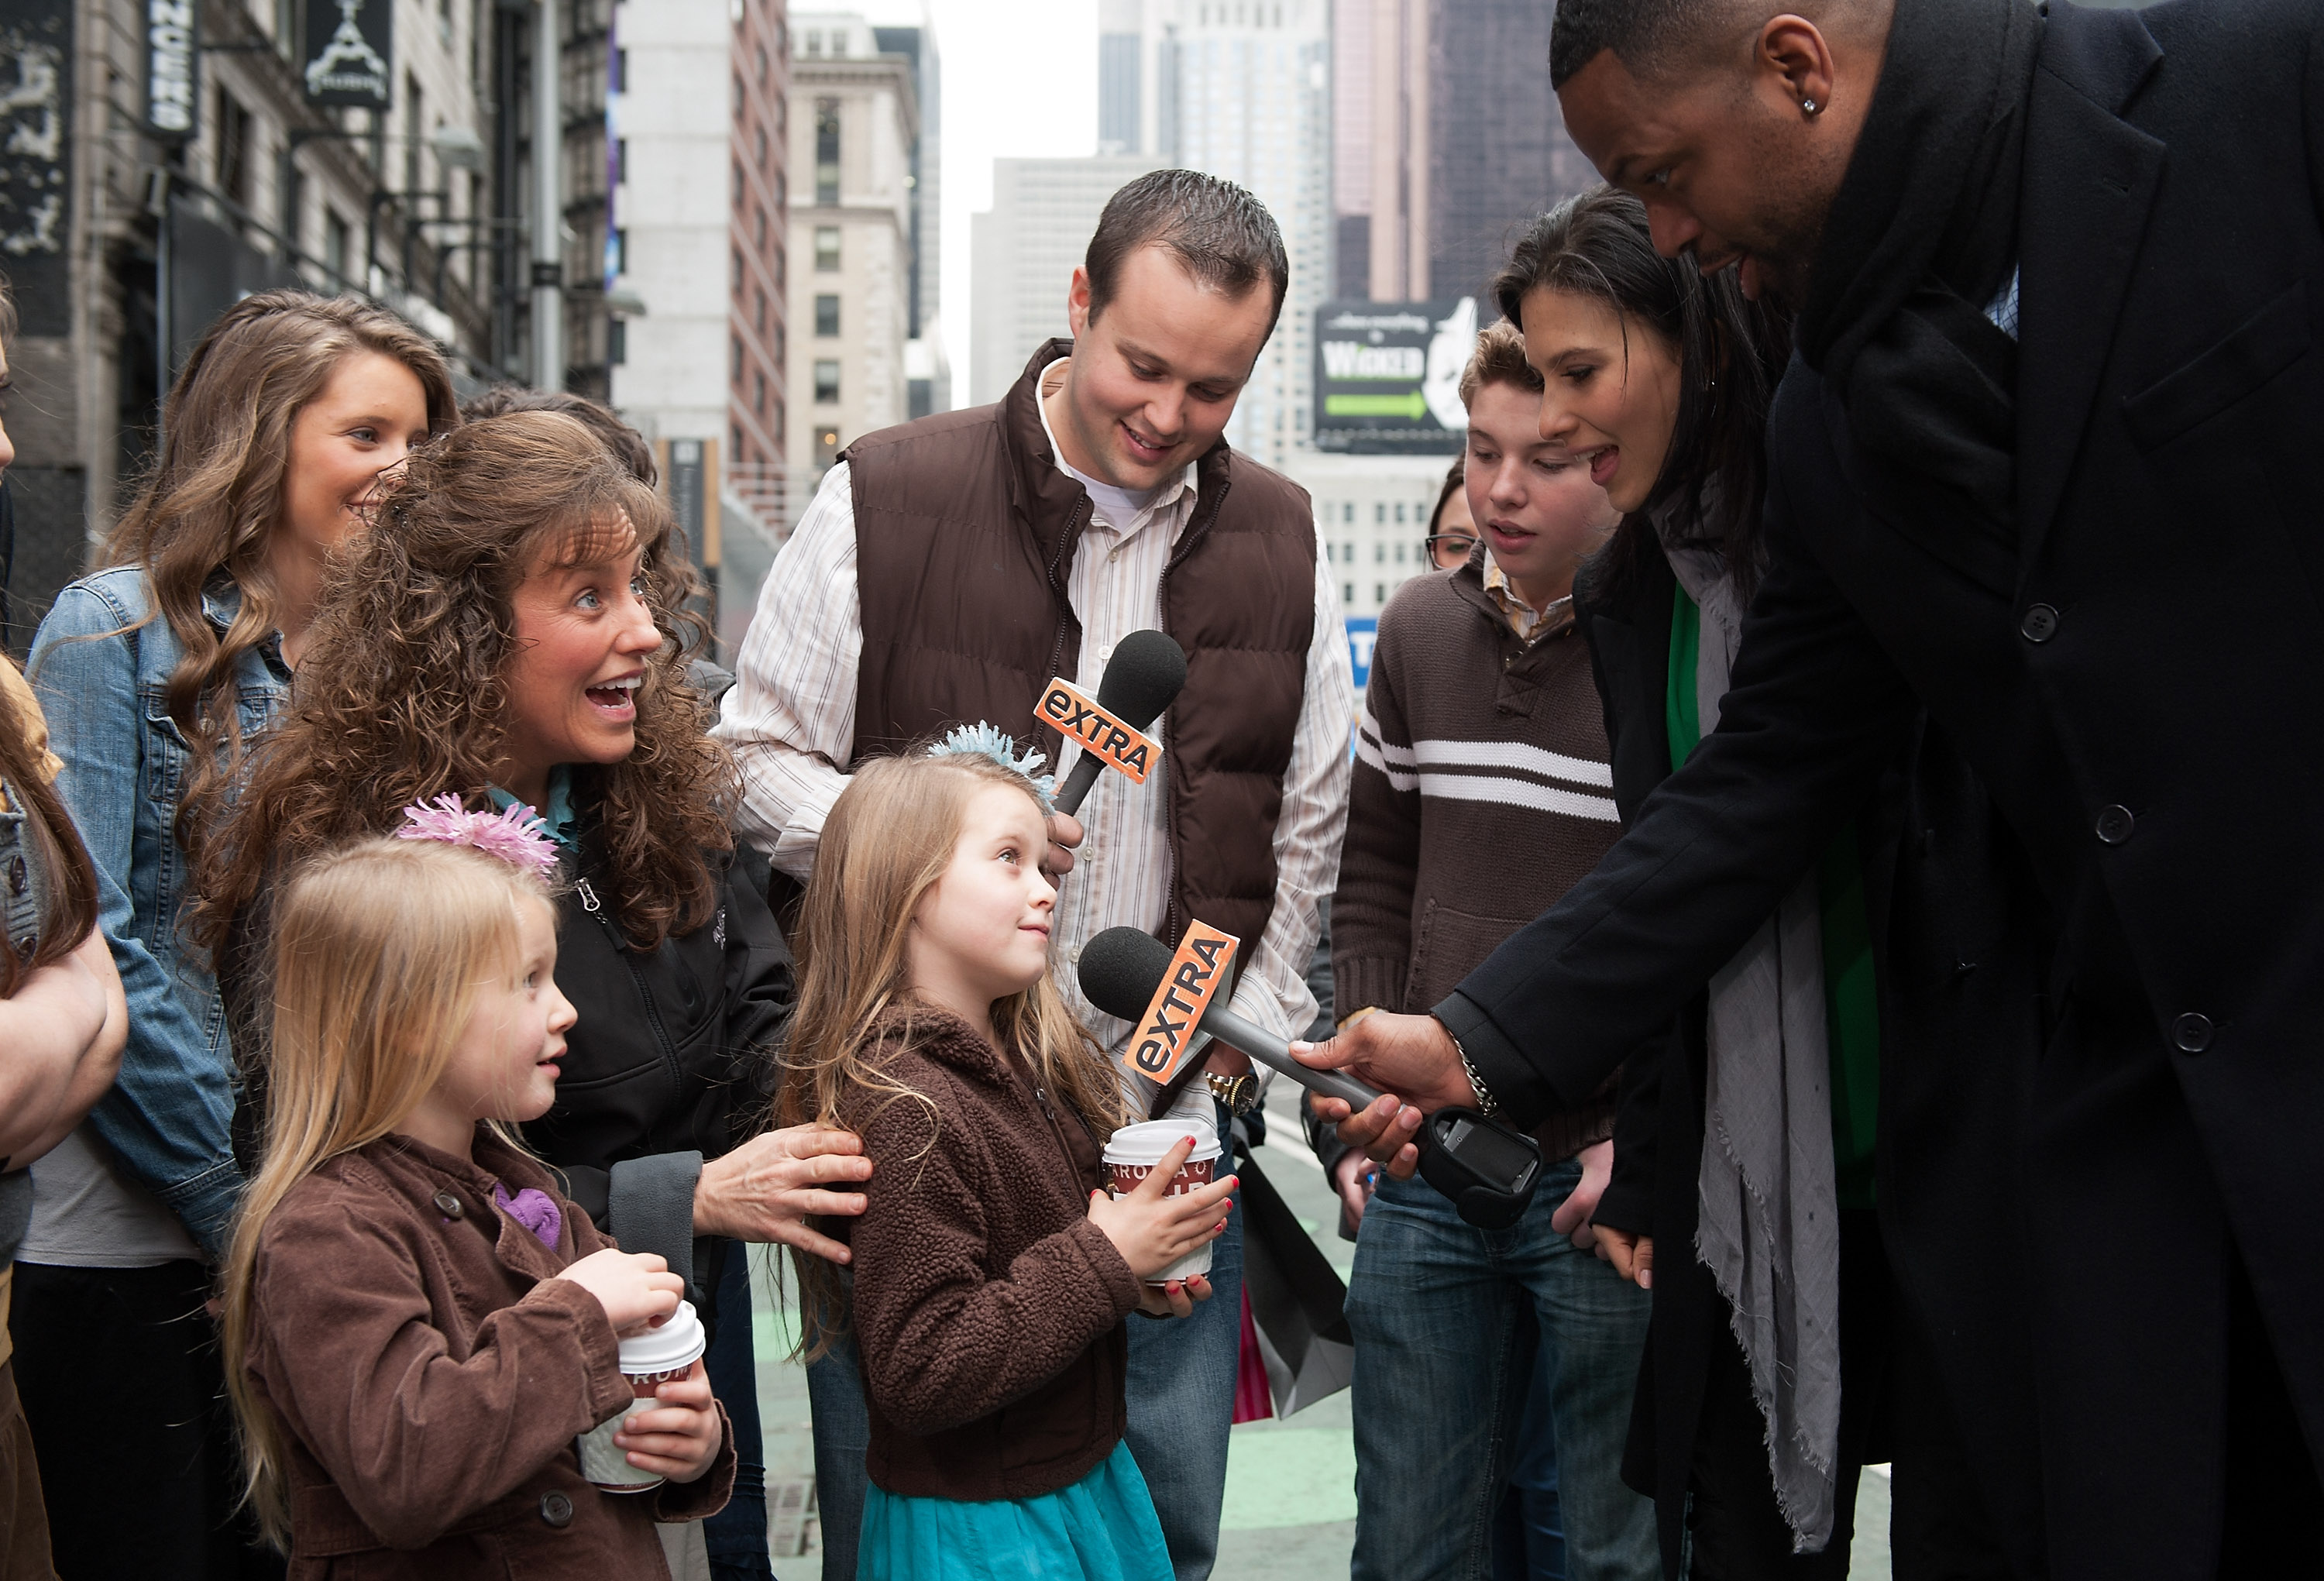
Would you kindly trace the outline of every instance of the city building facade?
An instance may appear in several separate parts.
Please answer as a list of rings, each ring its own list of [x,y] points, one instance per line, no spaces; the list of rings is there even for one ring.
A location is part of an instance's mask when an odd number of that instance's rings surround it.
[[[217,314],[250,291],[287,284],[372,295],[447,346],[466,389],[489,381],[521,354],[523,323],[508,285],[521,266],[521,240],[503,218],[525,146],[493,85],[530,41],[523,12],[510,25],[487,0],[13,0],[0,14],[0,255],[12,283],[21,326],[12,350],[14,534],[9,643],[20,653],[55,590],[81,572],[128,501],[153,445],[160,397],[184,354]]]
[[[916,61],[908,55],[881,52],[872,29],[859,14],[800,12],[790,17],[790,272],[789,319],[797,344],[791,347],[787,459],[803,488],[810,488],[853,437],[907,420],[911,408],[906,361],[913,318],[914,155],[920,146]]]
[[[786,447],[788,317],[788,19],[779,0],[622,0],[613,20],[617,88],[609,106],[612,231],[605,262],[613,342],[610,402],[656,446],[673,501],[716,595],[720,621],[747,610],[788,519]]]
[[[952,409],[952,372],[940,323],[942,207],[941,67],[934,28],[924,20],[919,25],[873,25],[874,46],[881,54],[903,57],[911,63],[918,111],[918,135],[913,146],[908,179],[911,191],[909,317],[906,352],[908,417],[917,418]]]

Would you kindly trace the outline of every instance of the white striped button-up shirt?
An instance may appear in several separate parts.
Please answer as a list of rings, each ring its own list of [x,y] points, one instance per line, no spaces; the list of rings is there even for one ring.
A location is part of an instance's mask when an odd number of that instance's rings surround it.
[[[787,875],[806,880],[823,824],[851,766],[862,639],[857,553],[848,465],[835,464],[765,581],[715,734],[736,754],[745,786],[736,826]],[[1350,660],[1334,586],[1319,556],[1303,701],[1272,844],[1278,870],[1275,903],[1261,938],[1242,942],[1246,967],[1231,999],[1236,1011],[1287,1037],[1300,1035],[1317,1014],[1305,975],[1320,930],[1319,903],[1333,889],[1346,816],[1353,698]],[[1108,927],[1128,924],[1156,933],[1164,926],[1171,886],[1167,768],[1137,786],[1119,773],[1102,774],[1078,814],[1090,832],[1061,885],[1051,966],[1072,1009],[1119,1055],[1132,1028],[1086,1002],[1074,970],[1085,942]],[[1116,645],[1133,630],[1160,626],[1160,576],[1197,501],[1192,465],[1121,524],[1098,506],[1078,545],[1065,592],[1084,631],[1074,684],[1093,694]],[[1201,1114],[1208,1098],[1196,1081],[1181,1095],[1179,1111]],[[1058,776],[1070,772],[1079,750],[1070,746]]]

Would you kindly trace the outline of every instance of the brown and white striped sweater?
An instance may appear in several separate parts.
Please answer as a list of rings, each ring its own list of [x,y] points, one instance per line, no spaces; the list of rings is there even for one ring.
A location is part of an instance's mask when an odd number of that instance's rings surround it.
[[[1482,547],[1461,569],[1415,578],[1397,592],[1382,612],[1360,722],[1347,830],[1331,918],[1336,1011],[1343,1017],[1367,1006],[1394,1012],[1427,1012],[1502,942],[1591,871],[1619,835],[1603,714],[1587,649],[1567,612],[1542,623],[1530,641],[1518,639],[1484,585]],[[1550,1115],[1536,1134],[1550,1163],[1611,1135],[1616,1081],[1611,1078],[1583,1107]]]

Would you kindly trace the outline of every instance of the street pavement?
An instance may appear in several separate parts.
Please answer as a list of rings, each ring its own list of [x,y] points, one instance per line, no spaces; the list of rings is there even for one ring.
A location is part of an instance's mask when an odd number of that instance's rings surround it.
[[[1248,1422],[1233,1428],[1216,1581],[1346,1581],[1354,1530],[1354,1460],[1348,1395],[1342,1391],[1286,1420]],[[766,1439],[773,1564],[779,1581],[814,1581],[820,1575],[818,1535],[812,1510],[812,1442],[803,1370],[789,1358],[795,1325],[787,1279],[778,1284],[768,1248],[752,1249],[761,1410]],[[1352,1265],[1354,1245],[1337,1237],[1337,1205],[1301,1135],[1292,1084],[1278,1080],[1268,1099],[1268,1141],[1256,1154],[1261,1167],[1344,1279]],[[1860,1493],[1849,1576],[1868,1581],[1888,1581],[1888,1484],[1884,1467],[1867,1472]]]

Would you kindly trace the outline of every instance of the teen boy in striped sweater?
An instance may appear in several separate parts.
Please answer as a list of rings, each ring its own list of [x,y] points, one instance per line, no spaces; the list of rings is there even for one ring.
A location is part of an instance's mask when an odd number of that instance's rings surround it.
[[[1573,573],[1614,523],[1612,510],[1583,465],[1537,436],[1541,380],[1526,363],[1521,336],[1504,322],[1481,336],[1460,389],[1470,416],[1464,491],[1482,539],[1463,565],[1409,581],[1383,611],[1360,725],[1350,815],[1332,913],[1335,1004],[1354,1012],[1419,1010],[1435,1003],[1491,951],[1593,868],[1618,833],[1600,701],[1571,612]],[[1346,1312],[1357,1344],[1352,1398],[1360,1495],[1352,1576],[1386,1581],[1470,1575],[1491,1544],[1489,1526],[1514,1464],[1533,1375],[1528,1342],[1537,1324],[1569,1575],[1623,1581],[1658,1574],[1652,1506],[1622,1484],[1618,1472],[1650,1299],[1595,1257],[1586,1221],[1611,1163],[1612,1081],[1583,1107],[1550,1116],[1538,1134],[1547,1166],[1533,1205],[1517,1227],[1489,1235],[1472,1227],[1425,1181],[1384,1179],[1364,1206],[1357,1153],[1333,1161],[1334,1181],[1362,1218]]]

